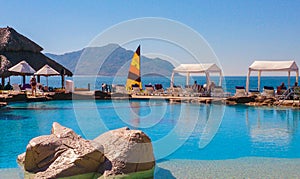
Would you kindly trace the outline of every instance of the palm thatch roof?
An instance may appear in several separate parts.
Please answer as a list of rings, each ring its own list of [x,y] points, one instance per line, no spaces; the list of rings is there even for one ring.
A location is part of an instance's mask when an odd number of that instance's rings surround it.
[[[0,28],[0,51],[29,51],[37,53],[41,52],[44,49],[38,45],[37,44],[26,37],[22,35],[17,32],[12,28],[10,27],[6,27],[8,28]]]
[[[57,71],[62,75],[63,74],[68,76],[72,76],[73,75],[71,71],[65,68],[65,67],[41,53],[43,49],[38,45],[34,42],[22,35],[17,32],[12,28],[11,27],[8,27],[4,28],[0,28],[0,51],[1,59],[5,57],[11,64],[11,66],[13,66],[24,60],[37,71],[38,70],[42,67],[47,64]]]

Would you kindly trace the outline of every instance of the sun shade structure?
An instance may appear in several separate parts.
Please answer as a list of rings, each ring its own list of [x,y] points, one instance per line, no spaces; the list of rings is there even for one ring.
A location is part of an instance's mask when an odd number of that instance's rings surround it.
[[[46,76],[47,85],[48,87],[48,76],[53,76],[60,75],[60,73],[55,70],[48,65],[47,64],[45,65],[35,73],[35,75]]]
[[[180,64],[178,67],[174,68],[172,73],[171,80],[171,87],[173,87],[174,83],[174,74],[177,73],[186,73],[186,85],[189,85],[189,81],[190,75],[191,73],[196,74],[204,73],[206,76],[207,85],[208,84],[210,84],[210,73],[219,73],[220,77],[219,84],[220,87],[222,83],[222,71],[216,64],[212,63],[206,63],[204,64]]]
[[[11,64],[8,68],[17,64],[23,60],[25,60],[32,68],[36,70],[42,67],[47,64],[60,73],[62,81],[62,87],[64,87],[64,82],[65,76],[73,76],[72,72],[60,64],[46,56],[41,52],[44,49],[31,40],[19,33],[11,27],[6,27],[4,28],[0,28],[0,55],[4,57],[9,60]],[[15,73],[8,72],[4,77],[10,76]]]
[[[36,71],[24,60],[20,62],[14,66],[8,69],[11,73],[15,75],[19,75],[23,76],[23,84],[25,84],[25,76],[27,75],[31,75],[35,73]]]
[[[36,71],[24,60],[20,62],[14,66],[8,69],[8,71],[14,72],[15,74],[28,75],[34,74]]]
[[[260,80],[261,74],[263,71],[276,72],[287,72],[288,74],[288,85],[290,88],[290,76],[291,72],[295,72],[296,74],[296,82],[298,82],[299,70],[297,65],[295,61],[254,61],[249,67],[247,78],[246,86],[246,90],[247,92],[249,91],[249,87],[250,75],[252,71],[257,71],[258,73],[258,91],[260,88]]]

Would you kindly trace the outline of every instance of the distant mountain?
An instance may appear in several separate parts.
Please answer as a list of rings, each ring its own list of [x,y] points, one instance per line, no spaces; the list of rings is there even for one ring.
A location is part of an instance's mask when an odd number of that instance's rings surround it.
[[[134,51],[125,49],[116,44],[111,44],[101,47],[91,47],[85,48],[81,50],[63,54],[59,55],[47,53],[45,55],[56,61],[64,66],[70,70],[76,75],[94,75],[96,74],[104,76],[113,76],[117,75],[119,76],[123,76],[127,75],[129,67]],[[165,60],[158,58],[154,58],[154,59],[143,56],[141,58],[141,71],[142,75],[157,75],[170,76],[174,67],[171,63]]]

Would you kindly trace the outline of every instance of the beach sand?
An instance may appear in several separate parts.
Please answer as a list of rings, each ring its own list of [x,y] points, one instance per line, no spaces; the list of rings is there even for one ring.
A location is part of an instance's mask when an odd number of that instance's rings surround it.
[[[253,157],[248,158],[244,158],[225,160],[168,160],[157,163],[157,166],[155,172],[155,178],[159,179],[186,178],[294,178],[292,179],[300,178],[300,159],[291,159],[271,158]],[[14,168],[10,169],[0,169],[0,178],[7,178],[16,179],[23,178],[23,172],[18,168]]]

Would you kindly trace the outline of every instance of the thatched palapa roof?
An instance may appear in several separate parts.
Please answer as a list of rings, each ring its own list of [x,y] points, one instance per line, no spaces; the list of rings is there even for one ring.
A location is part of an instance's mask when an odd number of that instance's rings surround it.
[[[5,27],[7,28],[0,28],[0,49],[1,61],[6,58],[11,64],[11,66],[10,67],[15,65],[23,60],[24,60],[37,71],[45,65],[47,64],[51,67],[57,71],[62,74],[64,73],[65,75],[72,76],[72,72],[67,69],[55,61],[49,58],[40,52],[44,49],[38,45],[37,44],[26,37],[20,34],[10,27]]]
[[[17,32],[12,28],[10,27],[6,27],[8,28],[0,28],[0,51],[28,51],[38,53],[42,51],[44,49],[38,45],[37,44],[26,37],[22,35]]]

